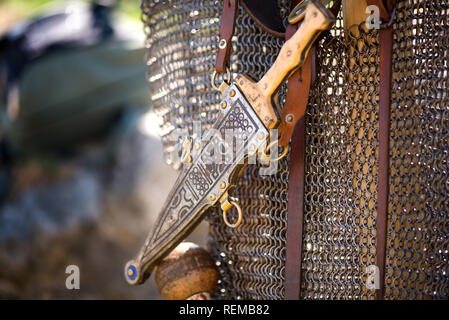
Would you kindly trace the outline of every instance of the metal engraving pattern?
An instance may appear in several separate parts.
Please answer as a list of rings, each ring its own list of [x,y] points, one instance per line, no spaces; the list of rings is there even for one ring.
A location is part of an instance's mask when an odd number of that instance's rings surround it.
[[[369,266],[375,264],[376,244],[377,176],[379,54],[376,30],[362,31],[357,37],[343,30],[341,15],[331,32],[324,34],[317,49],[317,79],[313,85],[306,118],[306,144],[305,209],[301,294],[303,299],[375,299],[375,292],[366,288]],[[390,144],[390,192],[388,222],[385,299],[418,298],[449,298],[448,260],[449,240],[448,127],[449,109],[448,92],[449,0],[400,0],[394,22],[394,49]],[[210,86],[210,74],[214,67],[222,0],[142,0],[142,6],[147,35],[149,78],[152,102],[161,118],[161,132],[164,149],[168,161],[177,141],[170,141],[172,130],[179,128],[193,132],[193,121],[200,120],[204,129],[212,125],[218,114],[220,97]],[[280,161],[278,174],[271,176],[259,176],[259,165],[248,165],[232,195],[238,198],[244,215],[242,224],[236,229],[226,227],[218,210],[210,210],[206,216],[210,224],[209,247],[221,274],[216,297],[230,299],[283,299],[288,178],[288,156]],[[258,79],[273,63],[283,42],[261,30],[243,9],[239,8],[232,45],[231,66],[233,77],[239,72]],[[286,17],[291,1],[280,0],[281,16]]]

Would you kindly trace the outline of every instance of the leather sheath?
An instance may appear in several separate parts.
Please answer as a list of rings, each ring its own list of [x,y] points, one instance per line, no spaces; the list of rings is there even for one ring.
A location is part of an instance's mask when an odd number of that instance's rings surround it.
[[[315,45],[310,50],[308,55],[302,67],[289,78],[287,86],[287,93],[286,100],[284,105],[283,118],[281,121],[280,129],[281,135],[278,142],[278,146],[287,147],[291,138],[296,124],[305,114],[310,88],[315,74],[316,56]],[[287,38],[288,40],[291,28],[288,25],[287,30]]]

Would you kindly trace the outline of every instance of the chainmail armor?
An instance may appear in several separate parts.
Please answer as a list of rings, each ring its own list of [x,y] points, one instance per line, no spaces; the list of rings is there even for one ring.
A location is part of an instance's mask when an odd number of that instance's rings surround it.
[[[368,266],[375,264],[376,238],[379,73],[379,54],[378,31],[354,26],[351,31],[344,31],[340,15],[336,25],[319,40],[317,51],[317,78],[312,87],[305,119],[306,129],[305,205],[301,297],[305,299],[375,299],[375,292],[366,288]],[[449,298],[449,196],[448,164],[449,154],[449,106],[448,95],[449,1],[401,0],[393,21],[394,45],[390,145],[390,193],[389,197],[385,295],[386,299]],[[167,162],[178,168],[169,155],[177,150],[170,135],[175,128],[193,132],[193,121],[200,120],[204,130],[212,125],[216,116],[220,96],[211,88],[210,79],[215,63],[222,1],[210,0],[168,1],[142,0],[142,15],[147,35],[147,60],[152,104],[161,119],[161,136]],[[210,224],[209,249],[216,261],[220,274],[217,297],[229,299],[283,299],[288,179],[288,156],[281,161],[277,175],[259,176],[259,165],[249,165],[232,195],[238,198],[244,214],[242,225],[235,229],[226,228],[219,209],[211,209],[207,218]],[[262,31],[240,6],[232,45],[231,66],[232,74],[241,73],[259,79],[275,60],[283,41]],[[289,0],[280,0],[281,17],[288,15]]]

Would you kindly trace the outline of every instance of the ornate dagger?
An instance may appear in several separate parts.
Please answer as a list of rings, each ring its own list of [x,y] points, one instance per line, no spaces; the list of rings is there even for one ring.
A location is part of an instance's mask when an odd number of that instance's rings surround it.
[[[327,29],[335,20],[331,12],[317,0],[309,0],[304,20],[297,32],[283,45],[275,62],[258,83],[243,75],[238,75],[230,86],[223,82],[219,88],[222,93],[219,116],[214,125],[199,142],[191,138],[187,139],[184,146],[186,152],[183,157],[185,164],[161,211],[153,228],[136,258],[128,262],[125,268],[125,277],[130,284],[141,284],[148,278],[156,265],[193,230],[203,217],[207,209],[220,203],[225,223],[234,228],[241,222],[242,212],[237,203],[229,199],[228,191],[235,186],[238,179],[250,156],[254,156],[258,149],[265,148],[270,135],[270,130],[278,127],[279,119],[275,111],[276,107],[275,96],[281,84],[298,68],[302,65],[312,44],[323,30]],[[235,206],[239,215],[236,223],[230,224],[225,213]],[[220,153],[221,149],[232,150],[232,158],[224,162]],[[230,140],[223,137],[230,132],[242,142],[237,144],[234,139]]]

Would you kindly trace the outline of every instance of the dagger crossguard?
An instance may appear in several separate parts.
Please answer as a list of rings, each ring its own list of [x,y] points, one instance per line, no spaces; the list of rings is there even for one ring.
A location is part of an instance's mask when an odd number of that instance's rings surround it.
[[[274,106],[273,98],[281,83],[297,68],[301,66],[313,42],[322,30],[326,30],[335,18],[319,1],[309,0],[304,21],[294,36],[284,44],[276,61],[259,82],[255,83],[246,76],[238,75],[233,84],[219,86],[222,93],[219,116],[214,125],[205,135],[199,148],[191,148],[194,141],[184,144],[189,154],[184,156],[185,164],[158,217],[153,229],[148,236],[136,259],[129,261],[125,268],[125,277],[130,284],[142,284],[150,275],[155,266],[192,231],[202,219],[207,209],[220,203],[225,213],[232,205],[237,208],[239,215],[237,222],[231,224],[224,215],[225,223],[234,227],[241,222],[242,213],[237,203],[228,201],[228,191],[236,185],[240,174],[250,158],[257,154],[259,149],[265,151],[270,135],[270,129],[276,128],[279,123]]]

